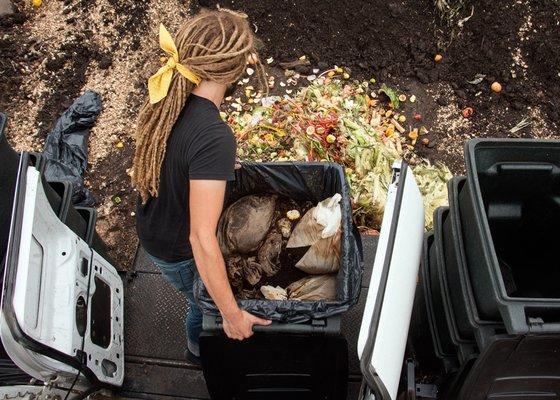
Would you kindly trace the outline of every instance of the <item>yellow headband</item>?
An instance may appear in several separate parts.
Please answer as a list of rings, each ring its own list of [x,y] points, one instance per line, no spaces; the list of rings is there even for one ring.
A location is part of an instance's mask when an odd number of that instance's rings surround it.
[[[201,82],[200,78],[188,68],[179,63],[179,57],[177,49],[173,40],[170,34],[162,24],[160,24],[159,35],[160,46],[169,56],[166,65],[162,66],[156,73],[149,78],[148,83],[148,87],[150,103],[154,104],[160,101],[167,96],[171,82],[173,73],[173,69],[175,69],[188,80],[197,85]]]

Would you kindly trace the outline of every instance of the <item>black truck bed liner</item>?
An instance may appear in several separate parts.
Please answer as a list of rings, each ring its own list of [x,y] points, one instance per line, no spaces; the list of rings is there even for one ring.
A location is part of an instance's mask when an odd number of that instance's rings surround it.
[[[186,349],[184,326],[184,320],[187,307],[186,299],[163,280],[159,272],[149,259],[143,249],[139,248],[137,252],[133,270],[124,277],[125,303],[125,381],[120,395],[125,398],[150,399],[209,399],[202,371],[185,360],[184,353]],[[364,257],[364,276],[362,282],[362,290],[358,304],[342,317],[342,331],[348,341],[349,367],[349,391],[348,399],[356,399],[360,387],[361,377],[356,349],[359,330],[377,244],[377,237],[363,235]]]

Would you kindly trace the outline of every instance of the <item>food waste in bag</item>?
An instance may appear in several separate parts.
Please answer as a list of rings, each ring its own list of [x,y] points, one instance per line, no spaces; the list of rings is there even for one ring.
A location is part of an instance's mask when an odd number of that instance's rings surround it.
[[[247,254],[257,250],[269,231],[273,220],[276,207],[276,202],[277,198],[274,196],[254,196],[252,195],[243,197],[227,208],[220,220],[218,227],[218,237],[221,250],[224,256],[236,253]]]
[[[295,228],[287,244],[287,248],[295,248],[307,246],[311,246],[302,258],[297,262],[296,267],[309,274],[324,274],[337,272],[340,264],[341,218],[341,211],[340,204],[341,196],[338,194],[335,195],[321,202],[315,207],[306,212],[306,213]]]
[[[308,301],[331,300],[336,300],[336,275],[332,274],[330,275],[323,275],[309,276],[295,282],[288,286],[286,290],[289,299],[294,300]]]
[[[336,298],[336,273],[339,269],[340,259],[341,223],[340,195],[336,194],[314,205],[308,201],[299,201],[274,195],[250,195],[242,197],[225,209],[221,217],[218,227],[218,240],[225,259],[229,281],[236,297],[242,299],[297,300],[305,301],[332,300]]]
[[[288,296],[286,289],[284,289],[279,286],[274,287],[269,285],[264,285],[266,286],[261,286],[260,290],[265,299],[274,300],[287,300]]]

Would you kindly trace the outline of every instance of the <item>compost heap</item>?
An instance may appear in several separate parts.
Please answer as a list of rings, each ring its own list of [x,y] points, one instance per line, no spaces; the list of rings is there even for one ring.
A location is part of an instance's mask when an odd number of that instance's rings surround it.
[[[293,200],[272,195],[249,195],[241,198],[227,208],[222,215],[218,227],[218,239],[226,264],[229,281],[236,297],[243,299],[265,298],[272,300],[291,300],[312,301],[336,299],[336,276],[340,263],[341,219],[340,194],[336,194],[313,207],[312,202],[297,202]]]
[[[443,164],[433,165],[417,156],[413,146],[426,140],[427,129],[423,124],[421,115],[402,111],[403,104],[416,102],[415,96],[407,96],[383,85],[378,90],[376,83],[353,81],[343,77],[343,70],[337,67],[315,78],[310,86],[303,88],[292,96],[276,97],[266,97],[246,86],[247,103],[242,105],[239,97],[231,106],[232,110],[221,115],[234,130],[238,141],[238,155],[241,160],[264,161],[333,161],[345,167],[346,179],[349,184],[353,210],[353,218],[360,227],[380,229],[388,188],[391,182],[393,161],[405,158],[412,167],[418,185],[424,199],[426,228],[431,229],[433,211],[438,207],[447,204],[447,181],[452,177],[449,169]]]

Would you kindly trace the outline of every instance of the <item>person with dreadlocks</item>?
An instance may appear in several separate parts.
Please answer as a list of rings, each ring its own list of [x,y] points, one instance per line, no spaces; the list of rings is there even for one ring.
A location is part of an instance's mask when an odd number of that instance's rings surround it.
[[[254,38],[246,15],[224,9],[213,11],[204,10],[182,24],[174,40],[162,24],[159,32],[160,46],[168,55],[166,62],[148,81],[149,98],[139,112],[136,136],[136,150],[133,163],[132,181],[140,196],[137,209],[137,231],[141,244],[169,282],[188,297],[189,307],[186,320],[187,340],[187,358],[193,362],[199,362],[198,338],[201,331],[202,314],[193,297],[193,282],[198,273],[222,315],[224,331],[232,339],[242,340],[251,336],[253,325],[267,325],[271,322],[258,318],[239,308],[229,284],[224,261],[217,241],[216,230],[224,202],[226,181],[234,179],[236,144],[231,129],[220,119],[219,108],[228,88],[234,87],[243,74],[248,63],[254,64],[261,86],[266,89],[264,69],[258,58]]]

